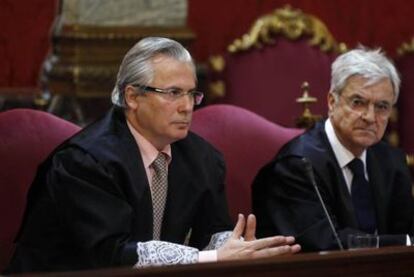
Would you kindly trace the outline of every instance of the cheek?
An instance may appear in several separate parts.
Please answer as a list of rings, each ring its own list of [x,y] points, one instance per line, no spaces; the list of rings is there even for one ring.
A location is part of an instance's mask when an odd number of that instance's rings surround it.
[[[379,139],[382,138],[385,132],[387,125],[388,122],[386,121],[382,121],[377,124],[377,132]]]
[[[342,109],[338,109],[334,114],[335,119],[338,123],[338,125],[340,125],[344,127],[347,126],[351,126],[357,121],[358,117],[355,113],[348,112]]]
[[[164,128],[169,128],[173,125],[171,123],[176,119],[175,112],[170,109],[162,109],[164,110],[160,110],[157,114],[156,113],[158,124]]]

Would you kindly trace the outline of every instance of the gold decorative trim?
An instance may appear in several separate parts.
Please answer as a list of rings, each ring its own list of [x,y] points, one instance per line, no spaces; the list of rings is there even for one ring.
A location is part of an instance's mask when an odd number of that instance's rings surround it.
[[[303,105],[303,111],[302,115],[298,117],[295,121],[295,123],[296,127],[309,129],[310,128],[318,121],[322,118],[322,116],[313,114],[310,109],[310,105],[317,102],[318,101],[316,97],[314,97],[310,96],[309,89],[309,83],[305,81],[302,85],[301,88],[302,92],[302,96],[296,99],[296,102]]]
[[[216,82],[211,82],[209,85],[209,90],[210,94],[209,95],[210,99],[215,100],[213,99],[221,98],[225,96],[225,85],[223,81],[214,81]]]
[[[154,35],[166,37],[172,37],[179,40],[190,41],[195,38],[195,34],[187,27],[153,27],[131,26],[107,26],[79,25],[75,24],[73,25],[65,25],[55,31],[55,36],[62,39],[85,40],[132,40],[137,41],[137,39],[148,36],[154,36]]]
[[[271,44],[275,42],[272,36],[279,34],[284,36],[291,40],[295,40],[303,36],[310,36],[310,40],[309,43],[314,46],[319,46],[321,50],[326,52],[333,51],[341,53],[346,51],[346,45],[343,43],[337,43],[324,23],[315,16],[303,13],[300,9],[292,9],[288,4],[284,7],[276,10],[257,19],[248,32],[228,46],[228,51],[231,53],[247,50],[253,47],[261,48],[265,44]]]
[[[399,48],[397,48],[397,54],[401,56],[409,53],[413,53],[414,51],[414,36],[410,41],[406,42],[403,42]]]
[[[72,82],[76,84],[83,82],[103,82],[113,84],[115,83],[115,79],[118,68],[116,67],[94,66],[71,65],[69,66],[56,65],[52,70],[48,72],[48,77],[53,78],[59,80],[67,80]]]
[[[387,140],[390,144],[391,145],[395,147],[398,147],[399,145],[399,136],[397,131],[395,130],[393,130],[388,134],[387,139]]]
[[[223,56],[219,55],[214,55],[210,57],[208,61],[211,69],[216,72],[221,72],[224,70],[225,66],[225,60]]]
[[[410,167],[414,166],[414,155],[410,154],[406,154],[406,161],[408,166]]]
[[[210,102],[214,102],[214,100],[222,98],[226,95],[226,87],[224,81],[220,80],[215,80],[217,81],[210,81],[208,85],[208,94],[207,101]],[[224,57],[220,55],[213,55],[215,56],[211,56],[208,60],[209,66],[212,72],[216,72],[220,73],[224,71],[225,66],[226,66]]]
[[[389,122],[394,123],[398,123],[399,121],[399,111],[397,107],[398,106],[394,106],[392,109],[391,114],[389,120]]]
[[[400,142],[399,135],[396,129],[395,124],[398,124],[398,110],[396,106],[395,105],[392,109],[392,110],[391,114],[389,118],[389,122],[388,127],[389,125],[390,130],[386,136],[386,139],[392,146],[397,147],[399,146]]]

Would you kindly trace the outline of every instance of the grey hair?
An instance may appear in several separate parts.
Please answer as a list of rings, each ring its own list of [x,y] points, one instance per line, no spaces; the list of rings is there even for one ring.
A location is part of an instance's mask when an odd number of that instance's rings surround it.
[[[155,57],[159,55],[164,55],[175,59],[179,61],[189,63],[193,69],[195,78],[196,78],[195,65],[190,53],[179,43],[171,39],[159,37],[149,37],[142,39],[129,50],[124,57],[119,69],[115,85],[112,94],[112,103],[115,105],[126,108],[125,95],[125,89],[127,85],[132,84],[148,85],[153,80],[154,74],[153,66],[152,62]]]
[[[359,75],[367,79],[368,81],[366,85],[372,85],[384,78],[389,78],[393,87],[394,95],[394,102],[398,100],[400,85],[400,77],[394,65],[391,60],[387,58],[380,48],[372,50],[361,46],[359,48],[352,50],[341,55],[333,62],[331,69],[331,85],[330,92],[332,93],[337,97],[339,96],[346,85],[348,78],[355,75]]]

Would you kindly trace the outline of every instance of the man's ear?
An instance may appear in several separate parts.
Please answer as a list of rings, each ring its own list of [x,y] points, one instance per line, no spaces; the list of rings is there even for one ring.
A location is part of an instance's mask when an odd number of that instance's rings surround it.
[[[135,109],[138,107],[137,94],[136,90],[131,86],[127,85],[124,92],[125,98],[125,102],[129,110],[130,109]]]
[[[333,110],[336,104],[336,98],[333,92],[328,92],[327,96],[328,110],[328,114],[330,114]]]

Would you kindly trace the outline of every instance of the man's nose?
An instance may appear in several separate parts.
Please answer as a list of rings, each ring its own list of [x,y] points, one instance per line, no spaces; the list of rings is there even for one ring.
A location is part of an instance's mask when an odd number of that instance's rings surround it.
[[[187,94],[182,95],[178,100],[179,101],[179,105],[180,111],[189,111],[193,110],[194,106],[194,99],[192,95],[187,93]]]
[[[372,104],[368,104],[366,109],[363,114],[363,118],[367,121],[371,122],[375,121],[375,115],[376,117],[375,110],[375,106]]]

